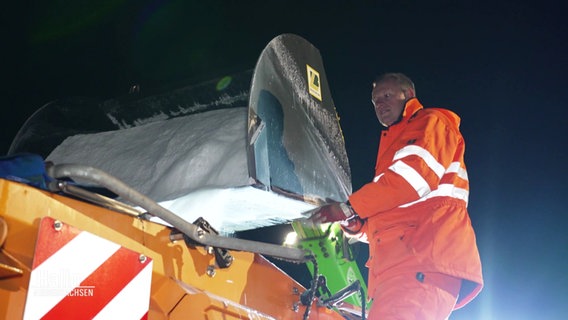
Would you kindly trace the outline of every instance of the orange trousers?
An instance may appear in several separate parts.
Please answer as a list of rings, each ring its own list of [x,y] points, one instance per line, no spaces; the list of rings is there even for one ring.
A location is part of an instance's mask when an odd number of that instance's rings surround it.
[[[443,320],[447,319],[453,310],[461,287],[461,279],[438,273],[420,273],[404,274],[400,275],[378,282],[375,293],[372,297],[373,303],[368,316],[368,320]]]

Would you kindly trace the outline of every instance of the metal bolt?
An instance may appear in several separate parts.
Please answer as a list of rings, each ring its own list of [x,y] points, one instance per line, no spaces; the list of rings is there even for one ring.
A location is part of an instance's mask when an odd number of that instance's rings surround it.
[[[197,234],[199,238],[200,238],[204,236],[205,232],[203,229],[199,228],[198,227]]]
[[[213,277],[214,277],[216,273],[215,268],[213,265],[209,265],[207,268],[206,272],[208,276]]]
[[[292,289],[293,295],[300,295],[299,289],[297,287],[293,287]]]
[[[147,257],[145,255],[141,254],[139,256],[139,262],[141,263],[145,263],[147,259]]]
[[[53,227],[55,231],[60,231],[62,229],[63,225],[63,223],[61,221],[57,220],[56,219],[53,223]]]

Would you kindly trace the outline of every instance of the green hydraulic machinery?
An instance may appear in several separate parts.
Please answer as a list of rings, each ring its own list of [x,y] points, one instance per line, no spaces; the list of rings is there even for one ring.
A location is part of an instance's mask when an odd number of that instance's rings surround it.
[[[353,249],[343,231],[338,223],[328,223],[319,225],[315,225],[307,220],[297,220],[291,224],[297,236],[297,246],[302,249],[310,250],[313,254],[315,259],[315,263],[307,263],[308,270],[314,279],[320,278],[321,285],[317,286],[319,289],[317,294],[321,300],[331,299],[332,293],[339,296],[343,292],[347,297],[343,296],[341,300],[354,306],[361,308],[368,309],[370,305],[366,298],[367,287],[356,260],[354,256]]]

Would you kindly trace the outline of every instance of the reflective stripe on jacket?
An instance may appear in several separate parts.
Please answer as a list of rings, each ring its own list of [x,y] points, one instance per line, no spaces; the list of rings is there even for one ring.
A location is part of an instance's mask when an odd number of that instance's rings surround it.
[[[460,118],[449,110],[434,108],[425,109],[415,97],[407,102],[400,121],[382,132],[375,170],[375,178],[350,196],[349,201],[357,214],[366,221],[358,236],[369,241],[370,256],[367,265],[369,269],[369,295],[373,294],[377,278],[384,278],[405,272],[438,272],[465,279],[456,308],[461,307],[475,297],[482,287],[481,265],[474,232],[466,209],[469,193],[468,177],[464,161],[465,144],[459,129]]]

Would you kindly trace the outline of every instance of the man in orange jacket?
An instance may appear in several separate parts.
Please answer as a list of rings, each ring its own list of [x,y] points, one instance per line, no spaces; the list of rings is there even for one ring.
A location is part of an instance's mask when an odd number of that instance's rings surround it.
[[[370,254],[367,263],[369,269],[368,294],[373,303],[369,313],[369,319],[446,319],[452,311],[465,305],[479,293],[483,285],[481,264],[474,233],[467,210],[469,190],[468,178],[464,161],[464,141],[459,129],[460,118],[452,111],[436,108],[423,108],[416,96],[413,82],[401,73],[388,73],[378,77],[373,84],[372,100],[377,118],[386,129],[381,134],[374,179],[352,194],[347,202],[327,204],[317,209],[310,219],[317,223],[324,223],[340,221],[346,233],[369,243]]]

